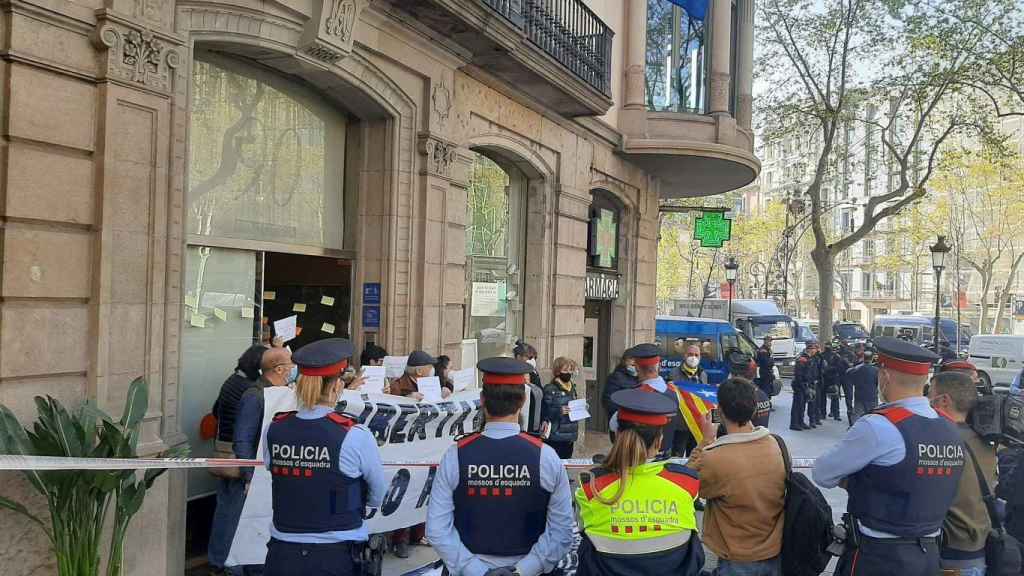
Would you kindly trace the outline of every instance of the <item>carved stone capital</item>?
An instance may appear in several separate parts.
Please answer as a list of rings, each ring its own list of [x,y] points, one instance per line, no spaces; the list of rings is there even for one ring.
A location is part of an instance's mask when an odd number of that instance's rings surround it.
[[[352,50],[355,26],[362,11],[375,0],[313,0],[313,13],[304,28],[300,42],[300,51],[325,62],[333,63],[349,55]]]
[[[425,157],[424,164],[424,173],[429,175],[452,179],[458,146],[456,144],[432,134],[420,134],[418,140],[420,153]]]
[[[181,56],[177,49],[181,42],[176,38],[154,31],[113,15],[105,11],[101,11],[98,16],[98,24],[92,41],[99,48],[106,51],[106,61],[101,68],[103,77],[147,88],[162,93],[169,94],[172,90],[174,71],[180,64]]]

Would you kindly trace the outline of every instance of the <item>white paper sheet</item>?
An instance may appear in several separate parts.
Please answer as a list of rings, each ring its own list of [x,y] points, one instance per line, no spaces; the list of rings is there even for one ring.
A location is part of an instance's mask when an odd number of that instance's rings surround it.
[[[455,371],[450,371],[449,375],[453,382],[454,391],[457,392],[471,388],[476,386],[476,368],[470,367]]]
[[[428,402],[439,402],[443,400],[441,382],[438,376],[420,378],[416,380],[417,389],[423,396],[423,401]]]
[[[363,366],[361,369],[363,374],[366,378],[361,388],[359,388],[359,392],[382,394],[386,383],[386,370],[384,366]]]
[[[389,378],[399,378],[404,374],[408,360],[408,356],[386,356],[383,361],[383,364],[386,369],[386,376]]]
[[[570,421],[577,421],[589,418],[591,416],[587,408],[587,403],[585,399],[581,399],[577,400],[573,400],[568,403]]]
[[[281,338],[283,342],[287,342],[293,339],[297,336],[297,316],[294,315],[274,322],[275,331],[277,336]]]

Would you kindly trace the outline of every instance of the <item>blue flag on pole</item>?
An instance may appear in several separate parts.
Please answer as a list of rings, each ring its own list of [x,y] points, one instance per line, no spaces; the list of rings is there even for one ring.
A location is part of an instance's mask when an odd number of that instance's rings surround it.
[[[707,12],[708,4],[708,0],[668,0],[669,2],[685,9],[688,15],[695,20],[700,21],[704,21]]]

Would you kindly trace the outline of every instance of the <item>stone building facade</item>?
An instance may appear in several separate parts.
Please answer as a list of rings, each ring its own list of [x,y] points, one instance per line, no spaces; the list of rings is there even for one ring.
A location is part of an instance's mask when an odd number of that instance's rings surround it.
[[[307,340],[332,334],[379,343],[396,355],[419,349],[450,356],[455,367],[487,353],[506,353],[517,337],[534,344],[542,372],[556,356],[584,359],[590,397],[624,348],[653,339],[659,198],[715,194],[748,184],[759,171],[750,130],[752,0],[713,0],[701,24],[706,29],[699,80],[708,97],[697,111],[654,110],[645,96],[648,0],[10,0],[2,10],[3,77],[0,169],[3,273],[0,282],[0,400],[27,423],[35,416],[32,396],[48,393],[72,405],[88,398],[117,413],[130,380],[145,375],[152,389],[140,449],[147,454],[189,441],[198,456],[209,452],[196,430],[238,355],[276,320],[295,313]],[[172,473],[159,480],[133,526],[127,551],[128,574],[183,574],[192,504],[208,493],[203,476]],[[53,574],[56,569],[39,530],[0,510],[0,559],[8,576]],[[16,475],[4,474],[0,495],[23,499],[29,492]]]

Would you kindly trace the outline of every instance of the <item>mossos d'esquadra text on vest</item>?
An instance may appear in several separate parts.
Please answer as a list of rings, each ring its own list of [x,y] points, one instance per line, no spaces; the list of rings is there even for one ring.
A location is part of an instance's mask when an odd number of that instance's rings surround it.
[[[293,466],[307,468],[329,468],[331,464],[329,452],[326,446],[316,446],[280,444],[271,444],[271,452],[272,464],[280,466]]]
[[[466,481],[468,485],[477,486],[511,487],[518,486],[528,486],[531,482],[531,475],[528,466],[511,464],[469,464],[467,468],[467,476]]]
[[[962,465],[965,461],[964,448],[959,444],[928,444],[922,443],[918,445],[918,459],[920,463],[925,464],[932,461],[937,461],[942,460],[941,465],[948,466],[957,466]]]

